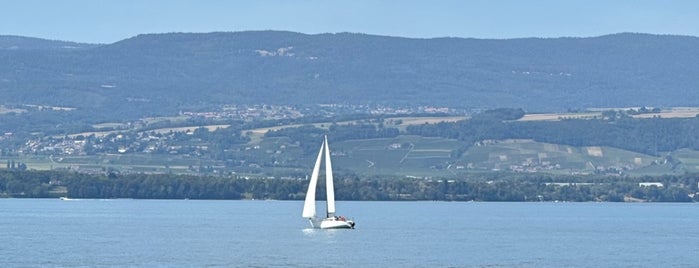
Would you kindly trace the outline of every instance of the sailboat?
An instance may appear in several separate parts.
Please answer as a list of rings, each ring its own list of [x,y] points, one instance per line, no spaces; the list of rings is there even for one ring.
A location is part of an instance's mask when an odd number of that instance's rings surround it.
[[[328,229],[353,229],[355,225],[355,222],[342,216],[336,216],[332,168],[330,156],[330,151],[327,139],[327,136],[325,136],[316,160],[305,199],[302,215],[303,218],[307,218],[313,228]],[[325,158],[325,165],[326,193],[327,197],[325,218],[318,218],[316,214],[315,197],[316,199],[316,187],[320,171],[321,161],[324,154]]]

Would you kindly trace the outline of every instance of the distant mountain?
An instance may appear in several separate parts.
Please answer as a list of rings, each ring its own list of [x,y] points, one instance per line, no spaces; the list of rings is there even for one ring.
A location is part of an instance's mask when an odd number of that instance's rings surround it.
[[[62,41],[50,40],[28,37],[4,35],[0,35],[0,50],[58,50],[81,49],[95,47],[99,45]]]
[[[530,111],[555,111],[591,107],[652,106],[699,106],[699,38],[695,37],[624,33],[590,38],[533,38],[498,40],[450,38],[416,39],[348,33],[309,35],[289,32],[260,31],[240,32],[144,34],[111,44],[95,45],[43,40],[32,38],[0,36],[0,105],[32,104],[75,107],[80,111],[100,114],[109,118],[169,114],[182,110],[204,109],[223,104],[309,104],[328,103],[447,106],[468,108],[520,107]]]

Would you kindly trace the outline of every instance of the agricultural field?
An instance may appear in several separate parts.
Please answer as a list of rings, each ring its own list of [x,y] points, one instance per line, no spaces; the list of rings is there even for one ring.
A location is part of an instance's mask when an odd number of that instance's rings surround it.
[[[457,160],[451,157],[457,149],[468,145],[459,141],[439,138],[428,138],[416,136],[400,136],[393,139],[380,139],[345,141],[333,144],[331,148],[334,155],[334,167],[346,169],[365,175],[392,175],[422,177],[447,177],[494,171],[519,172],[539,172],[561,174],[590,174],[594,173],[644,175],[651,174],[667,174],[699,171],[699,151],[683,150],[669,154],[684,164],[674,167],[663,158],[610,147],[578,147],[537,142],[529,140],[511,140],[483,142],[469,148]],[[310,157],[306,161],[309,169],[313,161]]]
[[[452,151],[465,145],[460,141],[437,138],[428,138],[416,136],[401,136],[391,139],[379,139],[346,141],[331,145],[332,152],[334,152],[334,166],[347,168],[359,174],[372,175],[394,175],[424,177],[437,176],[450,176],[454,174],[447,169]]]
[[[699,107],[674,107],[672,108],[663,110],[659,113],[644,114],[634,115],[633,118],[651,118],[655,117],[668,118],[683,118],[696,117],[699,113]]]
[[[517,172],[583,173],[591,173],[596,172],[613,173],[618,171],[629,172],[650,165],[660,158],[633,152],[607,147],[579,147],[535,142],[530,140],[505,140],[499,141],[482,142],[472,147],[463,155],[458,164],[467,170],[505,170]]]
[[[63,156],[59,157],[51,156],[26,156],[7,158],[0,157],[0,161],[4,164],[8,161],[12,161],[24,163],[28,169],[40,170],[63,169],[69,169],[82,172],[91,173],[102,173],[110,169],[128,173],[175,173],[179,174],[188,173],[197,173],[190,170],[190,167],[197,167],[200,165],[214,165],[211,161],[202,161],[193,157],[176,155],[130,154],[110,154],[106,155],[84,156]]]
[[[686,149],[681,149],[670,154],[673,158],[679,160],[681,164],[681,168],[690,172],[699,172],[699,151],[697,151]]]
[[[406,127],[411,125],[432,124],[442,122],[454,122],[467,119],[467,116],[448,116],[446,117],[398,117],[386,118],[384,122],[387,127],[394,127],[401,131],[405,131]],[[333,122],[321,122],[323,123],[303,124],[294,124],[245,130],[242,132],[249,133],[251,139],[250,144],[256,144],[262,141],[264,134],[270,131],[275,131],[287,128],[292,128],[310,125],[318,128],[327,129]],[[336,122],[335,124],[341,125],[356,124],[367,120],[349,120],[351,121]]]
[[[105,129],[123,129],[127,128],[129,124],[125,123],[102,123],[100,124],[96,124],[92,125],[93,127],[94,128],[98,130]]]
[[[521,118],[517,121],[556,121],[564,119],[589,119],[602,116],[602,112],[586,112],[584,113],[553,113],[531,114],[526,114]]]
[[[625,108],[599,108],[589,109],[589,112],[569,113],[547,113],[525,114],[523,118],[522,118],[517,121],[555,121],[565,119],[583,119],[602,118],[602,111],[613,110],[623,111],[631,109],[638,109],[642,107],[629,107]],[[671,108],[662,109],[657,113],[647,113],[631,115],[634,118],[652,118],[656,117],[665,118],[685,118],[696,117],[699,113],[699,107],[673,107]]]
[[[353,173],[363,176],[453,177],[464,176],[468,174],[497,171],[512,172],[539,172],[561,174],[589,174],[593,173],[647,175],[672,174],[691,172],[699,172],[699,151],[684,149],[669,153],[664,156],[654,156],[608,147],[577,147],[522,140],[483,141],[472,146],[456,140],[405,135],[391,138],[341,141],[331,144],[334,168],[337,172]],[[28,169],[45,170],[61,168],[96,173],[104,172],[109,169],[130,173],[136,172],[157,173],[196,174],[201,166],[219,173],[249,174],[253,176],[302,177],[309,174],[317,153],[304,153],[299,144],[285,137],[275,137],[262,139],[258,144],[244,146],[233,153],[235,158],[244,160],[239,168],[225,169],[223,163],[186,154],[179,155],[135,153],[86,156],[42,156],[26,155],[12,158],[0,157],[3,169],[8,161],[25,163]],[[459,149],[469,147],[458,158],[454,158]]]
[[[407,126],[415,125],[430,124],[434,124],[442,122],[454,122],[468,119],[468,116],[448,116],[446,117],[402,117],[392,118],[386,119],[386,125],[389,126],[398,128],[401,131],[405,131]],[[400,124],[396,124],[396,122],[400,122]]]

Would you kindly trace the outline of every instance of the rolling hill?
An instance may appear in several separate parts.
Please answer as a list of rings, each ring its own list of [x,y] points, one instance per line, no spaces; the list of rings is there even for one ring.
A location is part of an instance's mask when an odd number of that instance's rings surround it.
[[[416,39],[348,33],[308,35],[290,32],[261,31],[241,32],[143,34],[111,44],[84,44],[0,35],[0,105],[32,104],[78,108],[73,113],[105,120],[130,119],[154,115],[170,115],[183,110],[205,110],[225,104],[269,104],[310,105],[323,103],[378,104],[401,106],[433,105],[467,108],[521,107],[528,111],[560,111],[587,107],[672,106],[698,106],[699,94],[699,38],[693,37],[626,33],[587,38],[531,38],[498,40],[451,38]]]

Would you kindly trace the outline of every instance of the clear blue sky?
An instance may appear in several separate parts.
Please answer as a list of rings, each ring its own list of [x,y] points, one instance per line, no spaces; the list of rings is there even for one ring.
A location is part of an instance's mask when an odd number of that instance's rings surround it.
[[[257,30],[285,30],[305,33],[352,32],[421,38],[440,37],[511,38],[528,37],[595,36],[623,32],[634,32],[699,36],[699,1],[689,0],[480,0],[396,0],[392,1],[372,0],[351,0],[343,1],[321,0],[240,0],[0,0],[0,35],[16,35],[92,43],[111,43],[143,33],[232,31]]]

